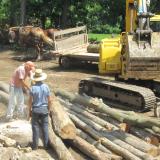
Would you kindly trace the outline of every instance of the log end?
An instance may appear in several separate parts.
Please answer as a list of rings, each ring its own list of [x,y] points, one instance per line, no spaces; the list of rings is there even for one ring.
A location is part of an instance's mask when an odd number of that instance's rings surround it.
[[[75,139],[76,135],[76,127],[74,125],[70,124],[69,124],[65,126],[61,129],[60,136],[62,139]]]
[[[152,144],[156,146],[159,146],[159,139],[157,137],[153,136],[151,137],[147,137],[145,138],[146,142]]]
[[[120,123],[119,126],[120,130],[121,130],[128,133],[130,130],[130,125],[126,123]]]
[[[154,157],[156,157],[160,155],[160,148],[156,147],[151,148],[148,152],[148,154]]]

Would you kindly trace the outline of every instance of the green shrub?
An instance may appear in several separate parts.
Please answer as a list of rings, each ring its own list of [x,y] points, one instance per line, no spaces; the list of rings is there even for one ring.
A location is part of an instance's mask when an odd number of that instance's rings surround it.
[[[112,26],[107,24],[103,25],[98,25],[100,24],[93,26],[90,30],[90,32],[94,33],[105,34],[110,34],[114,33],[115,34],[119,34],[121,31],[120,26],[118,24],[114,27],[112,27]]]

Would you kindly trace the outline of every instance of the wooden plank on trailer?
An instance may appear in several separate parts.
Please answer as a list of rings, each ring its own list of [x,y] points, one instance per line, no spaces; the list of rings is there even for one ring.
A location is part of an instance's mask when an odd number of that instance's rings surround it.
[[[67,49],[71,48],[75,46],[79,46],[85,44],[89,43],[88,42],[88,37],[87,39],[86,34],[79,34],[81,35],[77,35],[66,38],[68,39],[59,40],[61,41],[56,41],[55,45],[56,43],[55,50],[60,50]]]
[[[60,36],[66,34],[70,34],[75,32],[79,32],[85,30],[86,30],[86,26],[80,26],[82,27],[69,28],[70,29],[61,30],[57,32],[54,33],[55,38],[56,36]]]

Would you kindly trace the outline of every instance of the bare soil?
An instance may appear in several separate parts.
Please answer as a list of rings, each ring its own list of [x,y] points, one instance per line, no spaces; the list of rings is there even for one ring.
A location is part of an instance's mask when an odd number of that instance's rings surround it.
[[[78,90],[78,84],[80,80],[90,76],[94,76],[98,74],[98,72],[97,65],[78,65],[68,70],[65,70],[59,67],[58,60],[59,59],[54,59],[54,60],[34,62],[38,68],[42,68],[44,72],[46,72],[48,76],[46,82],[51,88],[52,89],[60,88],[64,89],[68,91],[77,92]],[[9,81],[11,76],[16,67],[17,67],[21,64],[25,62],[22,61],[18,61],[13,59],[13,57],[17,55],[17,56],[20,55],[20,52],[16,52],[8,49],[1,49],[0,52],[0,81],[10,82]]]

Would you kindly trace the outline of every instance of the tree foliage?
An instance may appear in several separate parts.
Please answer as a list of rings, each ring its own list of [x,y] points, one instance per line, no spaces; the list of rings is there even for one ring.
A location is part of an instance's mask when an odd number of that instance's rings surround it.
[[[25,16],[25,24],[31,24],[35,26],[40,26],[44,28],[53,27],[58,28],[62,28],[74,27],[80,25],[87,25],[90,32],[101,33],[118,33],[124,28],[125,20],[125,0],[82,0],[84,1],[78,0],[27,0],[25,5],[26,9]],[[21,5],[23,0],[0,0],[0,22],[1,26],[8,24],[11,26],[20,25],[23,18],[22,15],[23,10]],[[159,0],[151,0],[151,11],[160,11]]]

